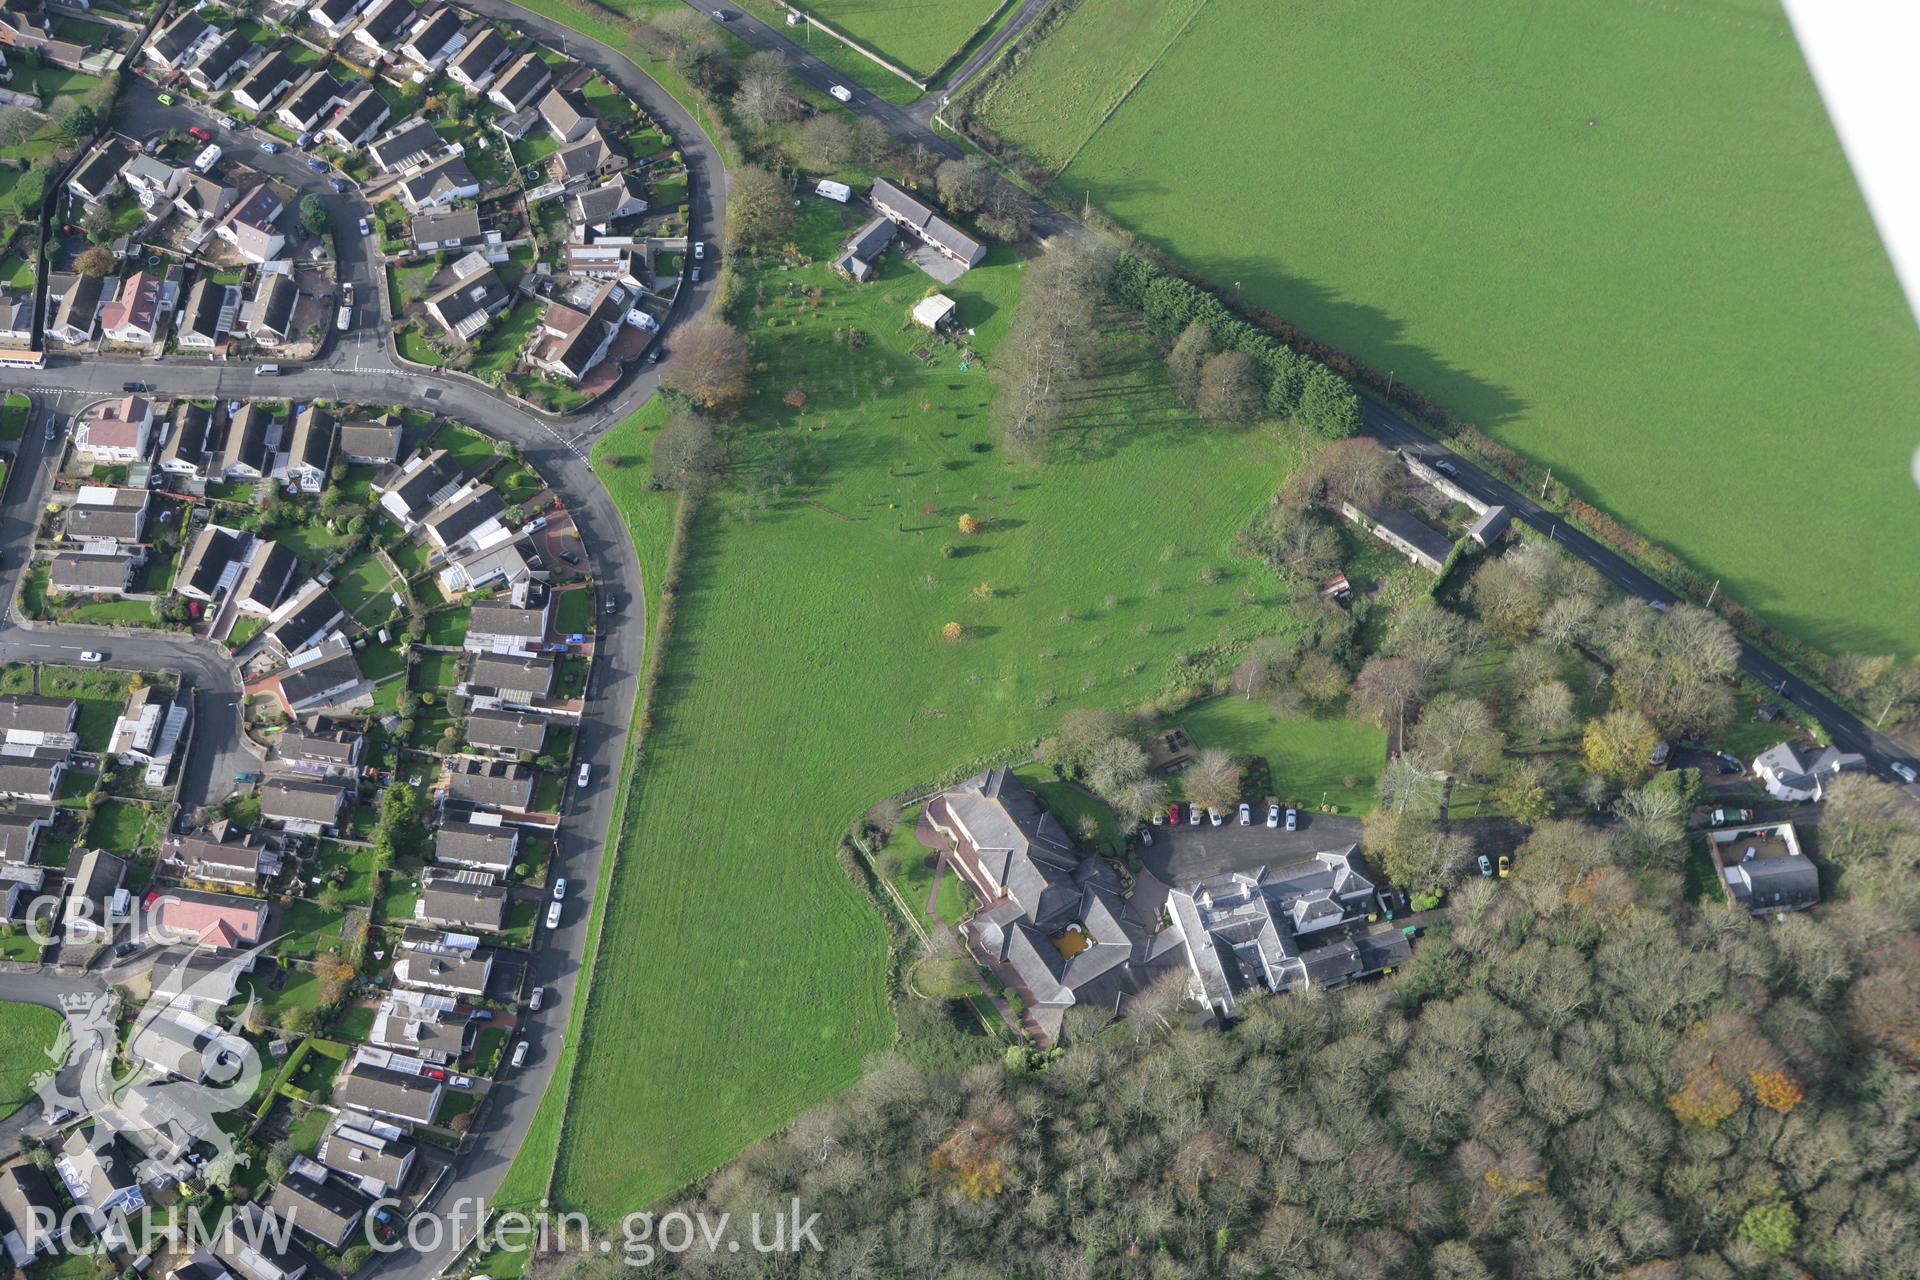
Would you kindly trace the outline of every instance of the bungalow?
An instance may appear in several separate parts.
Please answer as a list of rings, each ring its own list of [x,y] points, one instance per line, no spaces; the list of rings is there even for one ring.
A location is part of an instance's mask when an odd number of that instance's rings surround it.
[[[477,196],[481,186],[463,156],[454,155],[446,157],[430,167],[404,180],[399,187],[400,198],[410,212],[418,213],[424,210],[447,206],[455,200]]]
[[[299,773],[351,779],[357,772],[366,741],[363,734],[345,727],[322,728],[323,720],[312,717],[282,732],[275,741],[276,756],[284,764]]]
[[[445,766],[446,788],[449,799],[481,807],[527,812],[532,801],[536,775],[532,768],[517,761],[462,755],[447,760]]]
[[[0,813],[0,864],[12,866],[26,866],[34,863],[40,836],[52,827],[55,811],[50,807],[25,805]]]
[[[227,479],[259,480],[266,477],[271,469],[272,455],[267,442],[268,432],[273,420],[267,411],[254,402],[247,402],[231,415],[218,464],[219,475]]]
[[[103,292],[103,279],[79,274],[62,280],[57,294],[50,279],[49,300],[56,303],[46,329],[48,336],[71,345],[81,345],[92,341]]]
[[[345,461],[355,465],[380,465],[392,463],[398,456],[403,431],[398,422],[384,417],[376,420],[365,420],[343,424],[340,433],[340,448]]]
[[[558,300],[549,301],[527,355],[531,364],[547,372],[578,382],[605,357],[633,297],[618,281],[606,281],[583,310]]]
[[[169,164],[155,157],[142,154],[134,157],[126,166],[121,178],[136,196],[142,207],[150,211],[171,201],[183,188],[190,169]]]
[[[266,183],[254,185],[220,220],[215,234],[233,245],[242,258],[257,265],[279,258],[287,240],[277,224],[285,209],[284,204]]]
[[[1753,761],[1753,771],[1774,799],[1791,802],[1818,802],[1824,799],[1827,789],[1840,773],[1865,769],[1865,760],[1862,755],[1827,746],[1812,750],[1797,749],[1790,742],[1781,742],[1762,753]]]
[[[334,1250],[345,1248],[371,1203],[360,1193],[332,1180],[316,1181],[302,1173],[291,1173],[273,1185],[267,1201],[270,1212],[288,1227],[298,1230]]]
[[[4,1236],[5,1247],[15,1268],[24,1268],[35,1258],[56,1248],[63,1234],[62,1206],[45,1174],[32,1162],[21,1160],[0,1170],[0,1212],[7,1226]]]
[[[507,887],[489,882],[478,883],[465,878],[474,873],[438,873],[428,870],[421,875],[421,894],[415,905],[414,918],[419,923],[468,931],[498,932],[505,928],[511,897]]]
[[[473,704],[484,707],[506,704],[525,704],[550,694],[554,673],[553,659],[490,654],[477,654],[471,661],[466,679],[460,687],[463,693],[471,688],[479,698],[488,698],[489,702]]]
[[[151,502],[149,490],[83,485],[79,490],[75,502],[65,511],[64,532],[69,540],[92,543],[142,542]]]
[[[118,1137],[110,1137],[99,1147],[94,1146],[92,1134],[78,1127],[69,1132],[53,1164],[76,1207],[81,1211],[97,1237],[124,1231],[125,1218],[140,1211],[147,1203]]]
[[[481,26],[471,37],[464,48],[448,63],[447,72],[449,79],[471,91],[482,91],[490,81],[495,70],[511,56],[511,48],[503,37],[491,26]]]
[[[1770,823],[1712,831],[1708,845],[1720,883],[1730,902],[1757,916],[1811,908],[1821,901],[1818,868],[1804,854],[1792,823]]]
[[[204,479],[211,454],[217,449],[213,409],[184,399],[175,406],[172,428],[160,453],[159,468],[167,474]],[[203,296],[198,285],[192,297]],[[194,305],[190,298],[189,309]]]
[[[170,838],[165,849],[165,859],[179,868],[186,880],[239,888],[261,889],[278,873],[281,860],[250,832],[235,833],[224,819],[206,833]]]
[[[171,942],[214,950],[241,950],[258,944],[265,938],[270,906],[265,901],[191,889],[166,889],[149,913],[149,925],[156,934]]]
[[[176,70],[184,63],[194,50],[213,30],[210,24],[198,15],[197,10],[189,9],[177,15],[149,40],[143,50],[143,56],[164,71]]]
[[[520,111],[552,82],[552,74],[537,48],[531,48],[516,58],[501,71],[487,95],[489,100],[503,111],[511,113]]]
[[[468,747],[506,754],[537,753],[543,749],[548,725],[546,717],[499,709],[470,711],[465,728],[465,741]]]
[[[276,777],[267,781],[261,792],[261,818],[291,831],[310,834],[322,834],[338,826],[348,806],[349,794],[344,788],[319,781]]]
[[[256,539],[249,554],[246,567],[232,594],[235,607],[241,613],[265,619],[286,595],[299,568],[298,560],[290,549],[274,541]]]
[[[411,529],[427,514],[459,490],[465,479],[464,473],[444,450],[437,449],[423,456],[415,457],[375,478],[371,489],[380,496],[380,507],[404,528]]]
[[[512,293],[480,252],[469,253],[453,264],[454,281],[444,289],[423,299],[423,308],[450,337],[463,342],[471,339],[485,328],[493,316],[506,308],[512,300]]]
[[[468,950],[428,949],[412,946],[395,964],[394,979],[407,987],[445,993],[475,999],[485,998],[490,980],[493,952],[485,949]]]
[[[570,94],[558,88],[553,88],[539,101],[538,112],[543,124],[555,141],[561,144],[572,143],[597,128],[597,118],[589,112]]]
[[[396,172],[426,160],[446,148],[445,141],[426,120],[408,119],[368,145],[368,156],[381,172]]]
[[[335,421],[331,413],[315,404],[310,404],[296,415],[293,432],[287,455],[286,477],[303,492],[318,493],[326,486],[333,454],[335,435]]]
[[[367,1043],[429,1062],[445,1064],[455,1061],[467,1048],[469,1020],[459,1001],[451,996],[401,988],[390,992],[377,1008]]]
[[[196,225],[218,218],[231,209],[238,199],[237,190],[200,174],[188,173],[179,192],[174,199],[174,207],[192,224]]]
[[[383,60],[393,57],[397,51],[397,42],[417,19],[418,11],[411,0],[376,0],[367,10],[361,25],[353,33],[354,43],[375,59]]]
[[[117,719],[106,753],[126,767],[145,766],[144,782],[150,786],[163,786],[174,758],[184,737],[190,716],[191,700],[168,696],[153,685],[144,685],[130,693],[122,713]]]
[[[424,1076],[359,1061],[341,1077],[333,1098],[336,1104],[405,1123],[424,1125],[431,1124],[439,1108],[445,1087],[440,1082]]]
[[[335,1115],[314,1155],[318,1161],[365,1194],[378,1197],[398,1193],[405,1184],[417,1155],[417,1148],[399,1128],[368,1117],[363,1118],[350,1112]],[[453,1058],[441,1058],[441,1062],[451,1062]]]
[[[318,0],[307,12],[308,19],[323,29],[329,37],[336,39],[343,35],[352,18],[363,9],[366,0]]]
[[[538,608],[521,608],[499,603],[484,603],[471,606],[463,647],[470,652],[533,656],[541,647],[549,624],[549,609],[544,605]]]
[[[429,542],[435,549],[450,553],[464,543],[497,542],[506,534],[502,520],[505,513],[505,502],[491,486],[471,482],[421,521]]]
[[[337,626],[346,619],[346,613],[323,584],[309,580],[299,593],[275,607],[263,637],[284,657],[291,657],[308,648],[317,646],[338,635]]]
[[[144,563],[145,557],[141,552],[116,551],[93,553],[59,553],[52,558],[49,569],[48,590],[55,595],[125,594],[130,589],[134,571]]]
[[[117,402],[103,403],[80,417],[74,436],[75,451],[88,460],[100,464],[132,463],[145,458],[151,440],[154,415],[151,402],[135,393]]]
[[[239,105],[256,114],[266,112],[277,98],[293,85],[299,76],[299,67],[283,52],[276,50],[259,60],[233,89],[232,96]]]
[[[258,345],[271,348],[284,344],[291,337],[292,319],[298,297],[298,288],[290,271],[262,271],[250,307],[247,323],[247,336]]]
[[[515,827],[504,825],[488,825],[464,821],[447,821],[442,823],[435,836],[434,861],[440,865],[487,873],[499,879],[511,871],[519,853],[519,830]]]
[[[548,162],[548,176],[552,181],[569,185],[586,180],[604,177],[628,166],[628,158],[611,145],[600,131],[595,129],[576,142],[563,147]]]
[[[429,70],[435,70],[467,44],[468,36],[462,28],[463,18],[457,10],[447,6],[418,24],[400,46],[400,53],[410,61]]]
[[[224,1030],[218,1024],[194,1012],[169,1008],[136,1023],[126,1049],[133,1062],[160,1077],[172,1077],[199,1084],[211,1078],[222,1083],[236,1076],[252,1047],[242,1038]]]
[[[214,39],[203,43],[196,59],[190,63],[187,74],[190,85],[202,93],[211,95],[220,93],[239,68],[240,60],[253,46],[241,30],[236,26]]]
[[[176,572],[173,590],[190,599],[211,603],[230,589],[237,579],[244,564],[243,558],[251,540],[251,534],[211,523],[204,526],[193,536]]]
[[[986,247],[948,222],[932,208],[887,180],[879,179],[872,186],[870,197],[876,210],[913,233],[922,241],[943,255],[967,268],[978,265],[986,257]]]
[[[268,1214],[258,1203],[239,1205],[231,1210],[224,1228],[212,1249],[212,1256],[238,1280],[303,1280],[313,1263],[311,1253],[293,1242],[289,1233],[274,1226]]]
[[[645,213],[648,207],[645,181],[638,173],[628,172],[618,175],[602,185],[574,194],[567,203],[574,241],[589,241],[592,234],[605,234],[613,222]]]
[[[21,295],[0,288],[0,342],[24,345],[30,342],[33,336],[35,309],[31,291]]]
[[[186,308],[181,312],[176,331],[178,345],[191,349],[210,349],[217,346],[222,336],[228,333],[239,308],[240,288],[236,285],[225,285],[215,282],[210,275],[203,275],[190,291]]]
[[[63,931],[70,940],[90,942],[103,939],[110,919],[124,911],[124,893],[122,888],[129,865],[125,859],[98,849],[89,849],[69,876],[70,889],[62,908]]]
[[[366,687],[364,678],[350,649],[342,641],[332,640],[314,651],[318,656],[299,664],[278,678],[278,691],[288,714],[296,715],[309,711],[333,709],[358,699]]]
[[[324,131],[324,136],[346,150],[356,150],[371,137],[390,116],[390,108],[382,95],[369,85],[357,95]]]
[[[417,251],[426,252],[464,247],[479,242],[483,236],[483,228],[478,211],[474,209],[450,209],[423,214],[410,219],[410,234]]]
[[[349,86],[339,80],[328,70],[322,68],[313,72],[276,111],[276,118],[288,128],[298,132],[308,132],[317,128],[330,114],[334,107],[345,103]]]
[[[52,65],[69,70],[79,70],[89,54],[88,47],[58,35],[52,19],[43,6],[30,0],[18,0],[0,7],[0,46],[34,53]]]

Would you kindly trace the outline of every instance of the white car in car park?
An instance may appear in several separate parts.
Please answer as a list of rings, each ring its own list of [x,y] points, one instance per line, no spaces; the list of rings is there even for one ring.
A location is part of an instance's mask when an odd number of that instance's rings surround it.
[[[1281,807],[1276,803],[1270,805],[1266,821],[1266,825],[1270,830],[1279,827],[1281,817]]]
[[[1249,804],[1245,802],[1241,802],[1238,806],[1238,821],[1240,826],[1247,826],[1251,825],[1251,808]]]

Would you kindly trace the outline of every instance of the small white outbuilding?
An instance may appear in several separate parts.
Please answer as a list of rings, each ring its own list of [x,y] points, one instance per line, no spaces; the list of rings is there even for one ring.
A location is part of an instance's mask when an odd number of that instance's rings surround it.
[[[912,313],[914,320],[930,330],[941,330],[952,323],[957,304],[949,297],[936,293],[924,299],[915,306]]]

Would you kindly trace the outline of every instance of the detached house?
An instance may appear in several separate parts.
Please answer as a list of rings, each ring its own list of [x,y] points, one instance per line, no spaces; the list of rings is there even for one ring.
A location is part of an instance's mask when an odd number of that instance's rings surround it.
[[[539,103],[538,110],[543,125],[556,142],[564,145],[582,138],[597,127],[597,118],[585,110],[571,94],[558,88],[549,90]]]
[[[408,1124],[432,1124],[445,1089],[440,1082],[424,1076],[360,1062],[338,1080],[334,1101],[339,1105]]]
[[[1865,769],[1864,756],[1828,746],[1810,750],[1796,749],[1791,743],[1782,742],[1764,752],[1753,761],[1753,771],[1774,799],[1792,802],[1817,802],[1824,799],[1827,789],[1840,773]]]
[[[513,113],[522,110],[552,82],[552,73],[536,48],[527,50],[511,62],[500,72],[487,94],[488,100],[505,112]]]
[[[220,950],[239,950],[257,945],[265,936],[269,907],[264,900],[189,889],[169,889],[164,892],[150,912],[149,922],[154,932],[171,941],[201,948]]]
[[[77,199],[90,206],[97,204],[110,196],[118,188],[121,172],[128,165],[129,153],[118,141],[110,140],[99,144],[73,172],[67,183],[68,191]]]
[[[76,501],[67,509],[64,521],[65,535],[71,540],[85,542],[142,542],[150,507],[149,490],[83,485],[79,491]]]
[[[353,17],[364,7],[365,0],[318,0],[307,12],[308,19],[323,30],[329,37],[337,39],[344,34]]]
[[[490,654],[479,654],[474,657],[460,691],[473,699],[470,705],[478,709],[496,708],[504,704],[523,704],[547,697],[552,688],[554,665],[552,659]]]
[[[428,159],[445,149],[445,142],[429,123],[420,119],[412,119],[402,123],[378,138],[368,146],[368,156],[381,172],[392,172],[403,170]]]
[[[130,463],[144,459],[151,441],[154,416],[152,404],[145,397],[135,394],[118,401],[100,405],[79,418],[74,434],[74,450],[89,461],[106,464]]]
[[[343,424],[340,433],[340,450],[346,461],[355,465],[379,465],[390,464],[398,457],[403,428],[397,422],[384,417],[377,420],[365,420]]]
[[[483,25],[472,34],[466,45],[447,65],[447,75],[451,80],[472,91],[482,90],[492,80],[493,74],[511,55],[511,50],[506,41],[491,26]]]
[[[421,876],[421,894],[415,906],[415,920],[420,923],[464,931],[499,932],[505,927],[510,903],[510,894],[506,887],[483,880],[478,882],[464,878],[468,873],[439,873],[428,871]]]
[[[219,460],[219,472],[224,478],[234,480],[256,480],[265,478],[271,468],[271,452],[267,443],[268,431],[272,421],[267,411],[254,402],[247,402],[232,414]]]
[[[125,594],[130,589],[134,572],[144,563],[144,552],[113,551],[92,553],[61,553],[53,556],[49,567],[48,590],[55,595]]]
[[[242,258],[257,265],[280,258],[287,240],[277,223],[285,210],[284,204],[267,184],[261,183],[249,190],[219,222],[216,234],[233,245]]]
[[[177,15],[152,37],[142,50],[144,58],[163,70],[175,70],[182,66],[194,50],[214,29],[194,10],[188,10]]]
[[[510,872],[519,853],[519,828],[503,825],[488,825],[463,821],[445,821],[435,833],[434,861],[440,865],[481,872],[500,878]]]
[[[363,52],[357,55],[385,61],[398,53],[398,43],[417,20],[418,11],[410,0],[376,0],[367,10],[364,20],[353,32],[353,41]]]
[[[482,603],[471,606],[468,627],[462,646],[470,652],[532,656],[541,648],[548,626],[549,611],[546,607],[522,608],[496,603]]]
[[[344,610],[325,587],[316,581],[309,580],[299,592],[276,607],[272,615],[272,624],[263,635],[283,657],[290,658],[305,649],[321,645],[339,634],[338,627],[347,617]]]
[[[240,613],[263,618],[268,617],[286,595],[299,568],[297,559],[290,549],[274,541],[256,539],[248,557],[246,569],[240,577],[233,593],[234,606]]]
[[[443,207],[458,199],[476,197],[481,186],[463,156],[447,156],[430,167],[403,181],[399,188],[400,198],[410,211],[416,213],[429,209]]]
[[[363,1195],[332,1179],[317,1181],[301,1173],[291,1173],[272,1187],[268,1200],[269,1211],[288,1227],[298,1230],[331,1249],[340,1250],[347,1245],[371,1204]]]
[[[166,474],[196,478],[205,478],[209,456],[218,446],[213,410],[184,399],[176,404],[169,433],[161,451],[158,466]]]
[[[528,352],[529,363],[556,375],[578,382],[604,358],[633,299],[626,286],[611,280],[604,283],[583,309],[555,300],[549,302]]]
[[[143,208],[150,210],[170,202],[183,189],[190,170],[168,164],[155,157],[142,154],[133,158],[127,165],[122,175],[123,179],[139,200]]]
[[[166,860],[179,867],[182,875],[188,880],[249,889],[259,889],[279,873],[280,859],[250,832],[234,832],[227,822],[221,821],[205,834],[170,839],[165,852]]]
[[[208,523],[195,534],[180,562],[172,589],[187,598],[209,603],[223,596],[239,576],[251,535],[239,530]]]
[[[305,712],[330,710],[364,702],[367,686],[351,651],[343,642],[331,641],[316,649],[317,657],[301,657],[295,667],[279,677],[278,686],[281,699],[289,714],[298,715]]]
[[[292,319],[298,298],[298,289],[291,272],[266,270],[261,273],[250,308],[247,330],[248,337],[258,345],[271,348],[284,344],[291,336]]]
[[[104,337],[115,342],[144,345],[152,344],[162,325],[162,303],[165,296],[165,283],[162,277],[141,270],[125,279],[115,300],[105,305],[100,312],[100,321]]]
[[[400,46],[400,53],[410,61],[424,68],[435,70],[468,43],[468,37],[462,29],[462,17],[452,7],[443,7],[431,17],[419,23]]]
[[[92,341],[103,295],[103,281],[99,278],[83,275],[71,275],[58,278],[49,277],[49,317],[46,327],[47,335],[70,345],[82,345]]]
[[[396,962],[394,972],[395,980],[407,987],[474,999],[485,998],[490,980],[493,952],[482,948],[462,949],[423,944],[411,938],[406,944],[407,950]],[[441,935],[429,934],[434,939]]]
[[[181,313],[177,330],[177,341],[181,347],[193,349],[213,349],[229,330],[239,307],[240,286],[216,284],[210,275],[202,275],[189,293],[187,305]]]
[[[233,89],[232,96],[240,105],[257,114],[267,111],[278,97],[294,84],[299,74],[298,66],[283,52],[276,50],[258,61]]]
[[[200,92],[211,95],[221,93],[239,68],[240,59],[253,45],[237,27],[202,43],[198,56],[188,65],[188,81]]]
[[[287,778],[273,778],[266,783],[261,792],[261,815],[264,820],[277,824],[290,831],[311,834],[323,834],[339,826],[349,805],[349,794],[344,788],[319,781]]]
[[[384,98],[370,85],[357,95],[323,132],[324,136],[348,151],[356,150],[377,132],[390,116],[390,109]]]
[[[313,131],[331,114],[333,108],[346,102],[349,86],[336,79],[330,71],[323,68],[313,72],[276,111],[276,118],[290,129],[301,133]]]
[[[409,233],[417,250],[423,252],[453,249],[479,244],[485,236],[478,210],[469,208],[444,210],[422,214],[411,219]]]
[[[568,212],[574,240],[584,242],[596,234],[605,234],[614,222],[647,212],[646,183],[639,174],[629,172],[614,177],[604,184],[575,194],[568,200]]]
[[[304,492],[317,493],[325,488],[334,450],[335,421],[331,413],[317,405],[310,404],[296,416],[288,451],[286,473],[288,480]]]
[[[452,338],[465,342],[483,330],[492,317],[510,304],[512,295],[495,270],[479,252],[475,251],[464,256],[453,265],[454,283],[423,300],[423,308]]]
[[[476,806],[522,812],[527,811],[532,801],[535,779],[534,769],[518,761],[457,755],[446,762],[446,784],[448,798]]]
[[[561,148],[548,162],[548,174],[551,180],[564,184],[573,184],[586,180],[604,177],[626,167],[628,163],[627,157],[611,145],[597,128],[577,141]]]

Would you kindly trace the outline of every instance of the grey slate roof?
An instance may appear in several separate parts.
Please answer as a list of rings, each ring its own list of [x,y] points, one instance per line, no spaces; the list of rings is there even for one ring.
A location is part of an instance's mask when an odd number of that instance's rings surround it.
[[[336,823],[346,806],[347,794],[343,788],[332,784],[302,779],[272,778],[264,786],[261,793],[261,815],[267,819],[313,821],[331,825]]]
[[[273,1186],[268,1202],[269,1209],[284,1222],[331,1247],[339,1247],[351,1236],[370,1202],[356,1191],[331,1178],[324,1182],[315,1182],[301,1174],[290,1174]]]
[[[342,1076],[335,1097],[336,1102],[380,1115],[387,1115],[417,1123],[431,1123],[442,1088],[439,1083],[421,1076],[361,1062]]]
[[[497,806],[515,810],[525,810],[531,801],[534,785],[534,772],[529,766],[513,761],[466,756],[456,756],[446,762],[448,797],[476,805]]]
[[[503,886],[470,882],[453,876],[428,872],[422,875],[422,887],[416,918],[457,928],[497,932],[505,926],[509,904],[509,893]]]
[[[78,705],[76,699],[24,694],[0,695],[0,732],[17,729],[40,732],[69,732],[77,719]]]
[[[340,449],[343,454],[389,462],[397,457],[403,428],[396,422],[357,421],[342,424],[340,436]]]
[[[80,553],[64,552],[52,557],[48,581],[49,589],[58,594],[81,594],[125,591],[136,563],[134,555],[127,552],[97,553]]]
[[[544,657],[527,658],[483,653],[476,655],[470,667],[468,683],[483,688],[544,695],[551,690],[554,673],[554,662]]]
[[[517,854],[518,829],[510,826],[490,826],[462,821],[444,821],[435,834],[435,859],[446,864],[491,869],[499,874],[510,870]]]
[[[465,735],[466,741],[473,745],[490,749],[537,752],[544,746],[548,723],[543,716],[498,710],[476,710],[468,714]]]

